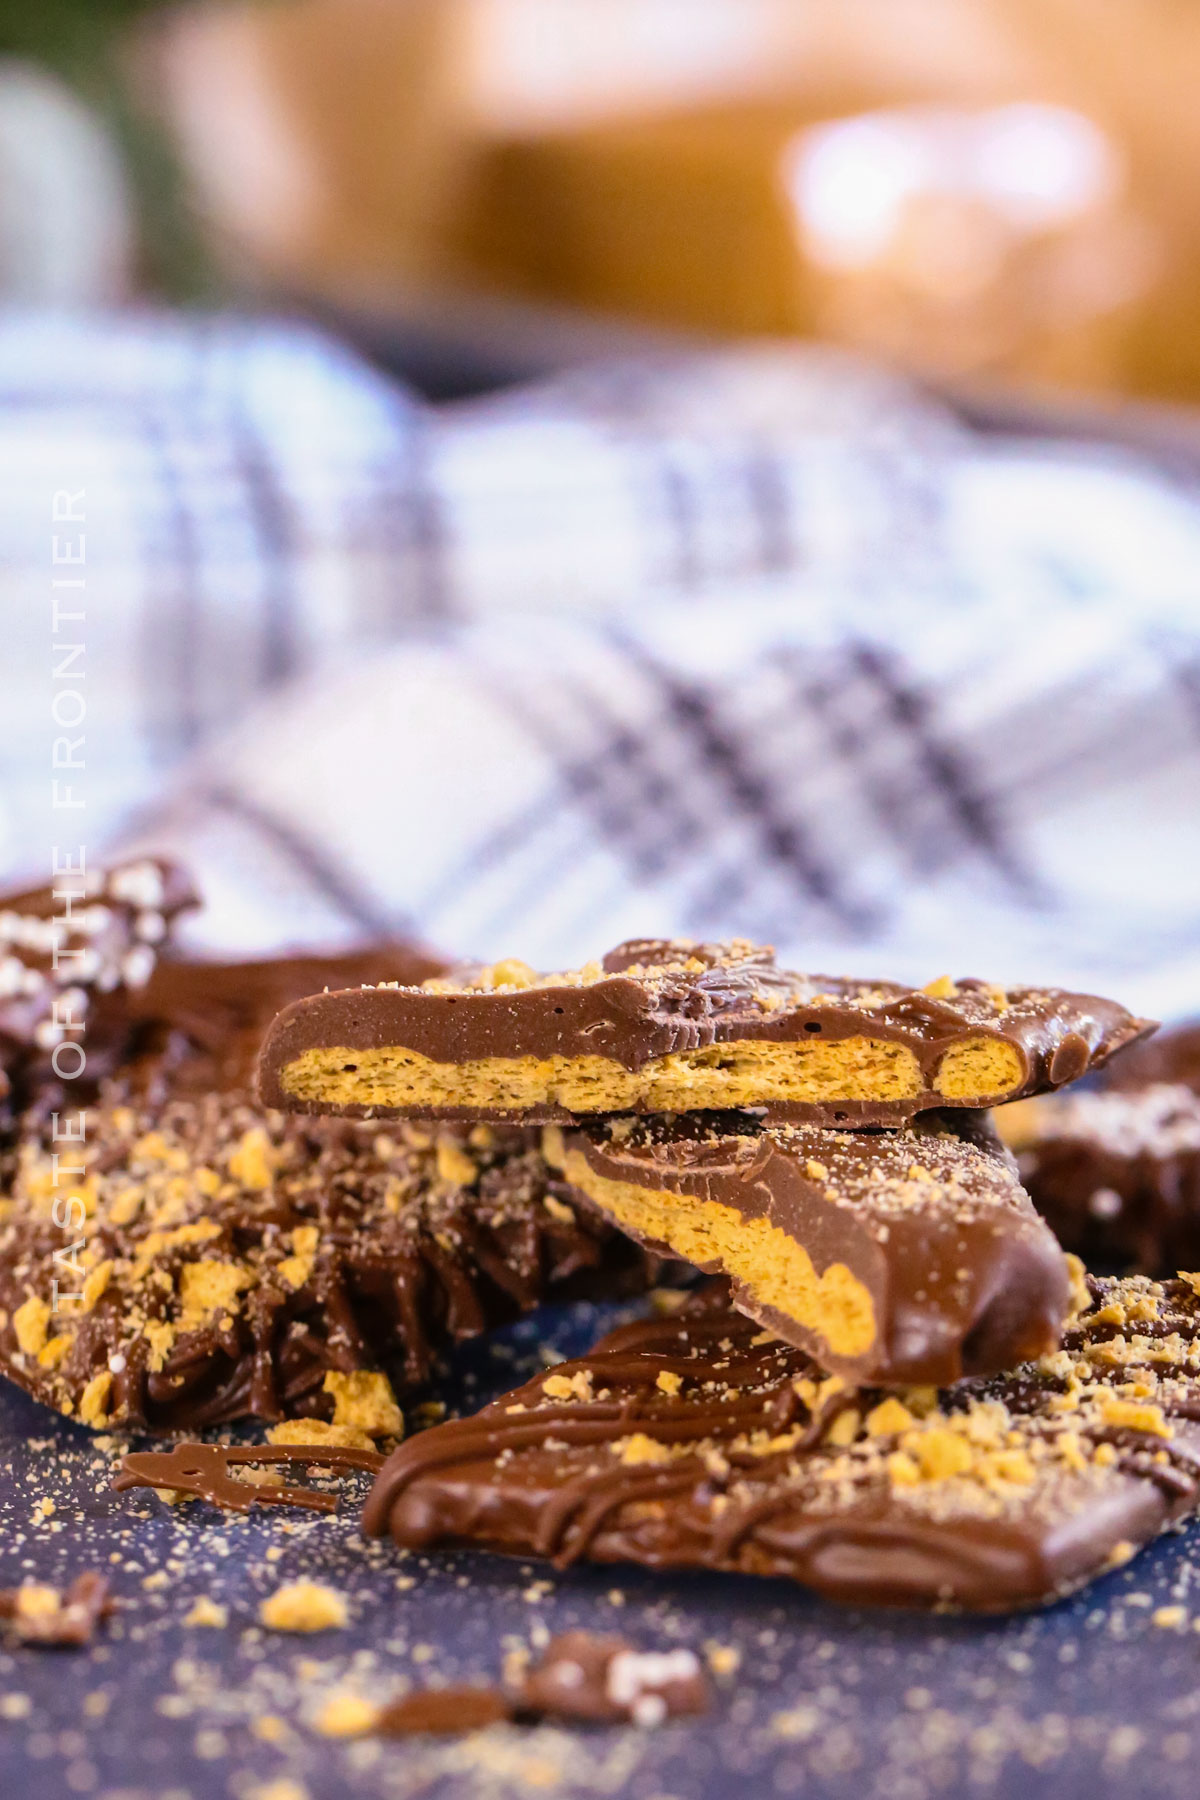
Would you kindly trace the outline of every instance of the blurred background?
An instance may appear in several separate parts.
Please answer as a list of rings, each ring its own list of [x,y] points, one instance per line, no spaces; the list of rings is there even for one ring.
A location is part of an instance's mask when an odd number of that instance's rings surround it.
[[[1200,394],[1194,299],[1200,263],[1200,137],[1191,78],[1200,56],[1200,20],[1185,0],[1111,0],[1100,29],[1084,0],[1077,0],[811,0],[216,0],[180,8],[130,0],[47,0],[37,7],[5,6],[0,148],[4,166],[3,283],[14,297],[81,302],[162,291],[182,300],[236,294],[360,312],[403,344],[464,334],[463,357],[511,337],[511,358],[543,362],[556,347],[537,344],[534,307],[560,312],[565,344],[572,323],[834,338],[939,376],[1058,381],[1086,390],[1185,398]]]
[[[997,0],[382,0],[6,1],[0,32],[0,869],[35,878],[68,822],[50,800],[51,724],[51,495],[87,492],[87,830],[94,842],[167,841],[198,862],[211,899],[201,933],[226,948],[411,929],[454,949],[569,960],[626,929],[761,932],[796,953],[929,974],[962,958],[990,974],[1121,978],[1141,1002],[1175,1014],[1200,1004],[1200,197],[1200,11],[1186,1]]]

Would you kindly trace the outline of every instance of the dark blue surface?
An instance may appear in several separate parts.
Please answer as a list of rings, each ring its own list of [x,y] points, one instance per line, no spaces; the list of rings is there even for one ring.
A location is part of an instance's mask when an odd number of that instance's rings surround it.
[[[356,1529],[358,1477],[345,1483],[346,1503],[334,1517],[256,1510],[244,1521],[109,1491],[114,1445],[106,1451],[0,1382],[0,1586],[31,1578],[63,1582],[84,1568],[107,1567],[125,1609],[90,1651],[0,1653],[0,1800],[90,1795],[109,1800],[389,1800],[411,1797],[630,1795],[636,1800],[726,1800],[731,1793],[887,1800],[969,1796],[1193,1800],[1200,1788],[1200,1633],[1193,1530],[1167,1539],[1087,1593],[1046,1613],[997,1623],[840,1611],[788,1586],[729,1577],[650,1577],[619,1569],[553,1572],[481,1557],[400,1560],[389,1547],[365,1543]],[[577,1625],[621,1631],[642,1645],[733,1646],[742,1656],[737,1674],[718,1678],[711,1717],[657,1730],[502,1728],[458,1740],[330,1740],[309,1722],[332,1691],[390,1697],[406,1684],[496,1677],[505,1649]],[[460,1357],[449,1391],[480,1400],[536,1368],[540,1342],[575,1353],[614,1315],[581,1306],[545,1314]],[[350,1597],[352,1625],[309,1637],[265,1632],[256,1621],[260,1599],[301,1574],[329,1583]],[[182,1620],[201,1594],[229,1607],[226,1628],[187,1627]],[[1184,1607],[1182,1629],[1153,1623],[1162,1606]],[[48,1519],[34,1516],[43,1496],[56,1503]]]

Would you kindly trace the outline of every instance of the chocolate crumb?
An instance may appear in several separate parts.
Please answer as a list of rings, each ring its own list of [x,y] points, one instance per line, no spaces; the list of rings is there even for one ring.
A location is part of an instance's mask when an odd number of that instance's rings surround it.
[[[100,1624],[115,1608],[106,1578],[98,1573],[89,1571],[78,1576],[65,1591],[29,1582],[15,1589],[0,1590],[0,1623],[5,1633],[19,1644],[59,1648],[79,1648],[90,1644]]]

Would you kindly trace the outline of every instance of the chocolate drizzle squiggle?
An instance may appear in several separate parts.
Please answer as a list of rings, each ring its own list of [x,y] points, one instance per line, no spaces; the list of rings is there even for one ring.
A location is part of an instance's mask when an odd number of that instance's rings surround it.
[[[385,1459],[378,1453],[342,1446],[300,1444],[283,1447],[235,1446],[197,1442],[176,1445],[168,1450],[126,1453],[112,1484],[119,1492],[139,1488],[162,1489],[188,1494],[229,1511],[247,1513],[254,1504],[296,1506],[315,1511],[334,1511],[337,1496],[317,1489],[287,1485],[256,1485],[237,1478],[232,1469],[295,1462],[339,1471],[354,1470],[378,1473]]]
[[[446,1423],[399,1447],[378,1476],[364,1509],[364,1530],[411,1548],[469,1544],[568,1564],[580,1558],[787,1575],[839,1600],[999,1610],[1041,1602],[1073,1590],[1200,1502],[1200,1297],[1188,1281],[1159,1283],[1097,1281],[1062,1350],[999,1377],[968,1379],[945,1389],[853,1389],[730,1310],[695,1311],[622,1329],[583,1358],[564,1364],[465,1420]]]

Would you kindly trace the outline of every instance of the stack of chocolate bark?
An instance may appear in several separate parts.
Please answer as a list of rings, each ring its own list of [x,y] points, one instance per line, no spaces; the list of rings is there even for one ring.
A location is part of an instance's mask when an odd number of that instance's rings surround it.
[[[790,1575],[838,1598],[1001,1608],[1051,1599],[1114,1564],[1200,1499],[1200,1281],[1090,1280],[1039,1219],[989,1121],[989,1109],[1072,1082],[1153,1028],[1102,998],[940,979],[925,990],[788,973],[757,946],[636,940],[581,970],[541,977],[519,962],[310,997],[287,1008],[271,1027],[260,1064],[263,1101],[297,1113],[541,1129],[558,1198],[593,1210],[642,1245],[719,1277],[680,1312],[627,1329],[471,1418],[434,1428],[398,1448],[382,1471],[367,1506],[366,1528],[408,1546],[469,1543],[513,1553]]]

